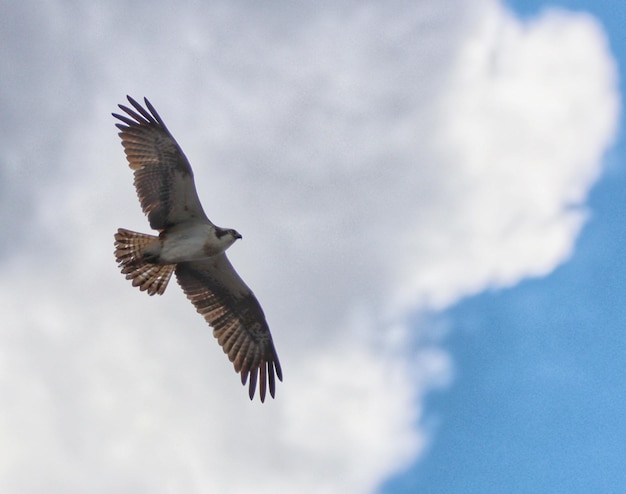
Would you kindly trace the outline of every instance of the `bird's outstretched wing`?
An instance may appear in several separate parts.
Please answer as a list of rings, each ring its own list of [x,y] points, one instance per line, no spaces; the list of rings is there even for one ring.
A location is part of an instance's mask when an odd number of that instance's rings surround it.
[[[119,134],[130,166],[134,171],[134,182],[143,211],[148,217],[151,227],[156,230],[161,230],[178,223],[195,220],[208,221],[199,200],[195,186],[191,167],[182,150],[170,133],[154,108],[147,99],[144,99],[147,110],[128,95],[128,100],[136,111],[122,105],[118,107],[129,116],[113,113],[113,116],[123,122],[115,125],[121,130]]]
[[[267,385],[272,398],[275,394],[276,376],[282,381],[282,371],[267,323],[261,307],[253,293],[238,275],[224,253],[208,260],[179,263],[175,271],[178,282],[188,298],[213,329],[213,333],[237,372],[241,373],[242,385],[249,381],[249,397],[253,399],[258,379],[261,402],[265,400]]]

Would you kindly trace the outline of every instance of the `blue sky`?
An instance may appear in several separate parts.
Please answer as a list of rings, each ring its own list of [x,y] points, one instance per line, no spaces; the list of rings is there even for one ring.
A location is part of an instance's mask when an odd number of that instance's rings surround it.
[[[455,360],[456,377],[451,387],[427,400],[429,412],[436,417],[436,437],[429,452],[407,472],[388,482],[382,492],[458,493],[533,492],[557,493],[624,492],[626,486],[626,340],[624,330],[626,326],[624,243],[626,239],[626,144],[623,115],[618,140],[605,156],[602,177],[592,189],[587,202],[591,215],[577,242],[571,258],[547,276],[522,282],[513,288],[486,292],[458,303],[446,313],[453,328],[445,343]],[[555,6],[592,13],[604,26],[619,64],[621,94],[625,91],[626,41],[622,31],[626,18],[626,3],[610,1],[508,1],[522,15],[532,17],[545,8]]]
[[[429,453],[407,473],[388,483],[383,492],[558,492],[621,492],[626,483],[624,442],[626,438],[624,419],[626,398],[625,365],[626,343],[623,332],[626,316],[623,300],[626,272],[620,260],[626,221],[621,197],[626,178],[623,172],[612,171],[595,187],[590,199],[593,217],[584,230],[572,259],[546,278],[524,282],[515,288],[474,297],[455,306],[448,314],[454,329],[446,344],[455,358],[456,380],[445,392],[433,395],[429,401],[430,412],[438,417],[436,438]]]
[[[136,494],[281,492],[320,493],[622,492],[626,489],[623,279],[625,149],[622,104],[625,75],[624,6],[616,2],[539,3],[486,0],[264,3],[241,0],[83,3],[54,0],[44,3],[0,0],[0,127],[0,221],[7,233],[0,240],[0,492],[26,494],[43,492]],[[268,318],[285,376],[273,401],[252,402],[204,323],[173,282],[162,297],[147,297],[121,276],[113,258],[113,234],[119,226],[148,233],[111,115],[127,94],[150,99],[190,159],[203,206],[214,223],[239,230],[245,239],[232,247],[228,256],[258,297]]]

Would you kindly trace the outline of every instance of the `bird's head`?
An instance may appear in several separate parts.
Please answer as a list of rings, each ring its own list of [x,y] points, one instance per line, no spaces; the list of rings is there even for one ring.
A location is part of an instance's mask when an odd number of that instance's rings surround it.
[[[242,235],[234,229],[226,229],[217,227],[215,230],[215,233],[220,242],[226,245],[227,247],[233,244],[237,239],[241,239]]]

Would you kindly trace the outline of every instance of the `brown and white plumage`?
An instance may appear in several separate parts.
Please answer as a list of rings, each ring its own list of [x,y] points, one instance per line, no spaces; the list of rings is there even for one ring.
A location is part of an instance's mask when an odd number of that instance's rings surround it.
[[[264,401],[268,387],[271,397],[275,396],[276,377],[282,381],[282,371],[262,308],[253,293],[235,271],[224,251],[241,236],[234,230],[217,227],[206,216],[199,201],[190,164],[152,105],[144,98],[146,109],[130,97],[127,98],[134,109],[118,105],[127,115],[113,114],[121,123],[116,124],[130,166],[134,171],[134,182],[139,200],[152,228],[159,231],[159,237],[121,229],[115,234],[116,257],[123,274],[136,286],[151,295],[163,293],[173,272],[186,295],[213,330],[214,335],[241,377],[243,385],[249,381],[249,397],[253,398],[258,382],[261,401]]]

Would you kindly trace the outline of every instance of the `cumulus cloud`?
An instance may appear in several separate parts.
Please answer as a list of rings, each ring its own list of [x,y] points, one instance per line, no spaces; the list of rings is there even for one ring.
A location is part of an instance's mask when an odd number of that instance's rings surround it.
[[[448,1],[435,5],[398,2],[394,7],[346,3],[281,9],[242,2],[129,5],[84,6],[50,2],[46,11],[11,4],[12,29],[4,30],[1,74],[9,89],[1,97],[6,133],[2,135],[3,219],[15,234],[1,243],[0,310],[6,323],[0,337],[0,439],[7,446],[0,455],[0,487],[7,492],[40,492],[43,488],[68,492],[370,492],[388,476],[419,456],[429,438],[421,427],[423,395],[451,379],[451,358],[437,346],[442,330],[423,313],[447,307],[465,295],[550,271],[567,257],[585,216],[584,201],[614,130],[617,107],[614,68],[599,26],[589,17],[557,10],[523,23],[496,3]],[[286,375],[273,402],[252,404],[203,322],[174,284],[162,298],[150,298],[134,289],[117,271],[112,258],[112,234],[118,226],[147,231],[110,114],[125,93],[149,96],[190,158],[204,207],[217,224],[235,227],[245,235],[228,255],[264,305]],[[28,51],[21,51],[25,32],[29,37]]]
[[[523,24],[507,11],[489,4],[460,49],[440,106],[438,135],[441,163],[453,170],[454,176],[447,184],[447,204],[430,218],[436,225],[445,222],[448,228],[437,228],[427,224],[416,238],[420,256],[406,256],[415,263],[407,283],[418,293],[436,307],[444,306],[467,294],[492,286],[510,286],[525,277],[545,274],[568,257],[586,214],[584,203],[589,188],[599,174],[602,155],[613,138],[619,108],[615,67],[607,58],[608,47],[604,34],[592,17],[580,14],[575,16],[559,10],[548,11],[538,18]]]

